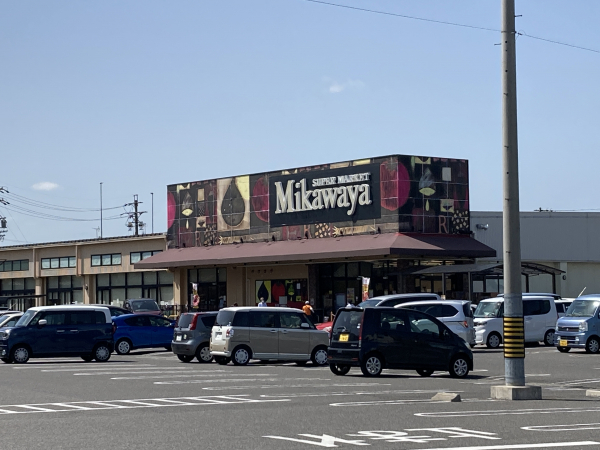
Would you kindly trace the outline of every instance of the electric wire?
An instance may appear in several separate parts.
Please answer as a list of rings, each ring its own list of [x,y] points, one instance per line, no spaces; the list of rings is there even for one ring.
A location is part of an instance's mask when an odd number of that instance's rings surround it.
[[[302,1],[319,4],[371,13],[408,19],[446,25],[481,30],[485,31],[502,32],[502,30],[498,29],[451,22],[406,15],[371,9],[339,4],[320,0],[302,0]],[[517,32],[516,35],[519,35],[533,39],[573,48],[596,53],[600,53],[600,50],[575,45],[563,42],[535,36],[522,32]]]

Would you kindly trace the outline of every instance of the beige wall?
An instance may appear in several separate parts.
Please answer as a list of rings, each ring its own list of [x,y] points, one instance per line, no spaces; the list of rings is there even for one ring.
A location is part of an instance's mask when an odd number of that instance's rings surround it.
[[[35,295],[46,294],[46,278],[57,276],[83,276],[83,293],[84,303],[96,303],[96,296],[95,275],[103,273],[121,273],[138,272],[130,262],[130,253],[147,251],[166,250],[166,235],[153,235],[148,236],[117,238],[109,238],[85,241],[42,244],[37,245],[0,248],[0,261],[9,260],[29,260],[29,270],[23,271],[0,272],[0,279],[35,278]],[[41,258],[76,257],[76,268],[41,269]],[[121,264],[113,266],[91,266],[91,255],[116,254],[121,254]],[[36,304],[45,304],[45,298],[36,300]]]

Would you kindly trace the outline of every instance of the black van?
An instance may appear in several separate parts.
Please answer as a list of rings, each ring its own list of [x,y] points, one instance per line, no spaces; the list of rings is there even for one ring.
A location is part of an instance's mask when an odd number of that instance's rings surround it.
[[[331,371],[337,375],[346,375],[352,366],[359,366],[364,376],[378,376],[384,368],[415,370],[422,376],[429,376],[435,371],[448,371],[452,377],[466,377],[473,368],[473,354],[465,342],[435,317],[415,310],[384,307],[362,309],[353,307],[339,309],[332,327],[330,346],[328,350],[328,358]]]
[[[94,306],[59,305],[53,306],[34,307],[27,310],[15,325],[0,332],[0,359],[6,363],[26,363],[30,358],[45,357],[79,356],[85,361],[91,361],[104,362],[109,360],[114,347],[114,330],[111,316],[108,307]]]

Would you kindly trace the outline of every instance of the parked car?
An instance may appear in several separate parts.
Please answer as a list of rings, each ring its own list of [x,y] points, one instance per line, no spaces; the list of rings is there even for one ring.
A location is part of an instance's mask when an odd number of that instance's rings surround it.
[[[126,299],[122,307],[132,313],[139,314],[145,314],[162,315],[162,311],[156,301],[152,299]]]
[[[589,353],[598,353],[600,350],[600,294],[590,294],[576,298],[569,307],[564,316],[559,318],[556,325],[557,328],[554,339],[554,344],[560,352],[568,352],[572,348],[583,348]]]
[[[546,346],[554,345],[554,336],[556,321],[558,317],[554,297],[541,294],[540,296],[523,295],[524,338],[526,342],[536,342],[543,341]],[[504,297],[498,297],[483,300],[479,303],[474,315],[474,322],[477,344],[484,344],[489,348],[497,348],[503,341]]]
[[[173,353],[177,355],[178,359],[183,362],[190,362],[195,358],[202,363],[208,363],[212,361],[213,357],[210,353],[210,343],[211,331],[217,316],[218,312],[208,312],[204,313],[185,313],[181,315],[175,329],[171,345]]]
[[[112,317],[117,317],[121,315],[127,314],[131,314],[131,311],[117,306],[112,305],[96,304],[92,304],[89,306],[103,306],[108,308]]]
[[[441,322],[432,316],[412,309],[384,307],[380,308],[345,308],[338,311],[333,325],[331,341],[328,351],[330,370],[337,375],[346,375],[352,366],[359,366],[364,376],[379,376],[384,368],[414,370],[421,376],[429,376],[435,371],[448,371],[452,377],[466,377],[473,368],[473,353],[466,343]]]
[[[118,354],[127,354],[133,349],[162,347],[171,351],[171,344],[175,325],[175,321],[151,314],[129,314],[112,318],[116,327],[114,335],[115,349]]]
[[[22,312],[19,312],[15,313],[7,314],[0,316],[0,328],[4,328],[13,327],[23,314]]]
[[[396,308],[407,308],[412,309],[426,313],[435,317],[442,322],[453,332],[464,340],[468,344],[472,347],[475,345],[475,334],[473,316],[473,312],[471,308],[471,302],[466,300],[439,300],[437,301],[429,301],[409,302],[397,305]]]
[[[374,307],[392,307],[398,304],[415,301],[434,300],[442,300],[439,295],[432,293],[405,293],[401,294],[395,294],[373,297],[360,303],[356,306],[361,308]]]
[[[10,314],[21,313],[21,311],[11,310],[6,309],[4,310],[0,310],[0,317],[5,315]]]
[[[295,361],[299,364],[303,364],[310,360],[316,365],[327,365],[327,348],[329,341],[328,332],[317,330],[314,325],[301,310],[282,307],[232,307],[221,309],[218,313],[215,324],[212,329],[210,345],[210,351],[218,364],[227,364],[231,359],[235,365],[245,365],[252,359]]]
[[[103,362],[108,361],[114,346],[113,334],[114,330],[109,310],[105,307],[98,307],[67,305],[32,307],[25,312],[13,327],[4,329],[0,334],[0,357],[4,363],[26,363],[30,358],[51,357],[80,356],[83,360]]]
[[[572,303],[574,299],[572,298],[568,299],[562,298],[558,300],[555,300],[555,304],[557,309],[557,311],[559,318],[564,316],[569,307]]]

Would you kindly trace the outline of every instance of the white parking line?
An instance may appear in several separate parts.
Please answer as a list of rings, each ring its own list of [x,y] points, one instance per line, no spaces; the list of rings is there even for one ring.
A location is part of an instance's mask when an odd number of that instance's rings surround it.
[[[588,408],[562,408],[540,409],[526,409],[504,410],[491,410],[487,411],[483,410],[477,411],[463,411],[441,412],[437,412],[415,413],[416,416],[427,417],[464,417],[479,416],[512,415],[544,414],[552,414],[559,415],[563,413],[572,413],[595,412],[600,411],[600,407],[592,407]]]
[[[600,423],[589,423],[585,424],[575,424],[567,425],[563,424],[559,425],[545,425],[535,426],[521,427],[521,429],[529,431],[544,431],[559,432],[570,431],[591,430],[600,429]]]
[[[369,392],[365,391],[351,392],[327,392],[327,397],[336,396],[341,396],[368,395],[370,396],[383,395],[414,394],[421,393],[435,393],[444,392],[461,393],[465,391],[452,391],[430,390],[390,390],[386,391],[375,391]],[[264,394],[259,397],[263,398],[284,398],[307,397],[323,397],[323,392],[317,393],[279,394],[272,395]],[[318,386],[311,385],[311,387],[349,387],[372,386],[381,386],[381,384],[373,383],[367,383],[363,384],[330,384]],[[209,387],[202,389],[213,390],[220,390],[226,388],[215,388]],[[293,387],[295,386],[284,385],[275,387]],[[298,385],[298,387],[305,387],[305,385]]]
[[[600,444],[599,442],[591,441],[581,441],[577,442],[547,443],[525,444],[499,445],[481,446],[459,447],[430,448],[426,450],[499,450],[520,449],[543,448],[574,447],[596,445]]]
[[[73,376],[85,376],[108,375],[134,375],[157,374],[165,374],[169,373],[174,374],[191,374],[202,375],[204,371],[199,371],[189,370],[185,371],[172,369],[168,369],[164,370],[159,370],[137,371],[121,371],[117,372],[113,371],[108,372],[88,372],[74,373]]]
[[[160,381],[154,382],[154,384],[161,385],[195,384],[198,384],[212,382],[227,382],[252,381],[250,382],[259,381],[281,381],[277,378],[257,378],[255,379],[247,378],[241,379],[232,379],[210,380],[195,380],[181,381],[177,380],[171,381]],[[205,389],[217,390],[228,389],[244,389],[259,388],[262,386],[252,385],[247,386],[233,386],[222,388],[202,388]],[[324,379],[312,378],[296,378],[296,380],[302,380],[319,381]],[[293,387],[289,385],[279,385],[276,387]],[[322,386],[324,387],[331,386],[331,384],[327,384]],[[306,383],[298,386],[306,387]],[[276,385],[263,385],[267,387],[274,386]],[[239,376],[245,377],[248,375],[240,375]],[[266,374],[262,374],[266,376],[271,376]]]
[[[218,387],[204,387],[203,390],[226,390],[237,389],[241,390],[258,389],[271,389],[282,388],[291,389],[295,388],[302,389],[306,389],[307,385],[303,384],[291,385],[288,384],[284,385],[254,385]],[[319,384],[312,384],[311,382],[310,388],[351,387],[376,386],[390,386],[390,384],[368,383],[343,383],[333,384],[329,383]],[[281,397],[318,397],[328,396],[332,395],[328,392],[325,394],[323,392],[316,394],[282,394]],[[265,395],[261,395],[261,397],[268,397]],[[159,383],[162,384],[170,384],[168,383]],[[313,378],[311,381],[317,380]]]
[[[9,367],[14,370],[31,369],[42,369],[47,367],[62,368],[77,368],[74,370],[80,370],[80,366],[93,366],[96,364],[92,364],[82,361],[76,361],[76,364],[66,365],[61,363],[53,364],[38,364],[30,362],[25,365],[20,365]],[[137,367],[149,366],[150,367],[155,367],[154,365],[146,364],[141,364],[126,362],[110,361],[112,362],[105,362],[100,364],[104,367],[120,365],[133,365]]]

